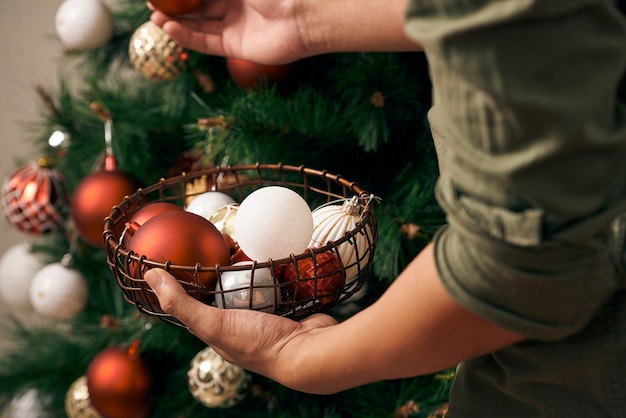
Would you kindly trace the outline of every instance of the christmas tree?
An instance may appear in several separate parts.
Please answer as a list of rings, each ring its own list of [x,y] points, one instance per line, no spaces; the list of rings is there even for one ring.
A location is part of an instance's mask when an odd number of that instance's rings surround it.
[[[445,370],[435,375],[371,384],[331,396],[315,396],[296,392],[222,361],[208,346],[178,325],[151,313],[151,301],[139,301],[132,295],[147,295],[140,289],[123,289],[125,283],[113,274],[116,269],[130,271],[130,254],[110,242],[121,233],[108,234],[116,204],[122,221],[146,206],[140,190],[151,190],[161,198],[183,206],[191,204],[187,197],[216,189],[229,190],[229,181],[263,184],[304,172],[312,174],[307,182],[328,173],[347,189],[365,190],[373,197],[375,242],[365,243],[375,251],[351,297],[323,307],[340,321],[373,303],[446,221],[432,194],[438,168],[425,113],[430,108],[430,87],[426,59],[422,53],[351,53],[322,55],[282,66],[262,66],[241,60],[203,55],[181,49],[163,31],[148,22],[150,13],[143,0],[123,0],[108,8],[98,1],[64,1],[57,15],[57,32],[67,51],[57,85],[36,88],[41,100],[40,117],[33,122],[33,139],[42,158],[19,166],[3,183],[2,206],[9,222],[25,234],[25,242],[6,252],[0,263],[0,282],[5,304],[28,304],[47,320],[41,325],[26,325],[16,318],[1,329],[10,346],[0,360],[0,408],[33,392],[45,417],[313,417],[443,417],[452,371]],[[123,407],[108,402],[106,370],[113,369],[115,383],[127,385]],[[210,368],[214,379],[224,379],[217,392],[198,376],[198,368]],[[237,189],[239,203],[251,189]],[[187,186],[181,194],[168,186]]]

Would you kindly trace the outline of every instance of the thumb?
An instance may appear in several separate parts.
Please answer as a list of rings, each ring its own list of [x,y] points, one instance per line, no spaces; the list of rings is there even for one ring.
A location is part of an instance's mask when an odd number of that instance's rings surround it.
[[[173,276],[165,270],[158,268],[152,268],[144,273],[145,280],[156,295],[162,310],[182,322],[191,329],[200,316],[198,311],[209,307],[187,294],[183,288]]]

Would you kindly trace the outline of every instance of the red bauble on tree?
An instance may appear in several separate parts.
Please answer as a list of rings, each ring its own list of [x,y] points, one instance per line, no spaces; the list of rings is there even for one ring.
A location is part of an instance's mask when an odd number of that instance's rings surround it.
[[[196,277],[195,267],[198,263],[203,267],[213,267],[218,264],[222,266],[230,266],[230,253],[229,248],[220,231],[208,220],[198,215],[184,211],[169,211],[157,215],[147,221],[132,234],[128,246],[130,251],[151,261],[160,263],[170,262],[174,266],[188,266],[188,270],[177,269],[170,271],[181,283],[189,294],[199,300],[208,301],[207,295],[196,290],[213,291],[216,285],[217,277],[215,272],[198,272]],[[150,308],[155,311],[161,310],[153,294],[147,291],[138,292],[138,298],[140,303],[146,302],[141,295],[145,294]],[[143,274],[139,267],[139,262],[131,261],[129,267],[129,272],[135,279],[140,280]]]
[[[112,207],[120,203],[124,197],[133,194],[141,185],[138,179],[126,172],[117,169],[113,156],[107,156],[107,162],[104,170],[90,174],[79,183],[72,196],[71,203],[71,217],[79,236],[86,242],[96,247],[104,248],[103,234],[104,230],[104,219],[111,214]],[[117,237],[121,233],[124,225],[120,224]]]
[[[328,251],[297,261],[297,271],[293,264],[289,264],[286,268],[284,275],[284,281],[290,284],[286,287],[296,301],[303,301],[309,299],[313,299],[315,305],[327,307],[332,305],[337,302],[345,282],[345,271],[338,258],[334,253]]]
[[[176,16],[190,13],[198,9],[203,2],[203,0],[150,0],[151,3],[160,11],[170,16]]]
[[[88,392],[93,407],[106,418],[143,418],[148,416],[152,409],[151,397],[154,385],[149,365],[139,354],[139,341],[135,341],[129,348],[115,347],[109,347],[98,354],[92,361],[88,367],[86,375]]]
[[[39,235],[58,230],[63,226],[65,219],[64,211],[68,205],[68,201],[64,186],[65,180],[59,171],[54,169],[50,159],[42,158],[35,162],[20,167],[5,180],[2,190],[2,207],[8,222],[21,231],[34,235]]]
[[[232,81],[240,88],[244,90],[256,90],[262,87],[271,87],[275,85],[282,89],[287,89],[292,87],[295,82],[295,70],[296,63],[291,63],[279,65],[265,65],[237,58],[227,57],[226,60],[227,68]]]

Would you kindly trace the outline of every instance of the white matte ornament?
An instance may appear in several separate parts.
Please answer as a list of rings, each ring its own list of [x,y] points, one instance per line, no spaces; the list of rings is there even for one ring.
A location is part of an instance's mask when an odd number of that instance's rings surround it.
[[[313,219],[311,211],[307,203],[301,196],[291,189],[280,186],[267,186],[256,190],[247,196],[241,203],[235,221],[235,235],[242,251],[250,258],[257,261],[276,260],[286,258],[293,254],[300,254],[306,249],[313,233]]]
[[[47,317],[55,319],[71,319],[84,309],[87,301],[88,291],[86,280],[78,271],[67,267],[60,263],[52,263],[39,270],[33,279],[30,291],[31,302],[35,311]]]
[[[216,304],[219,308],[234,309],[252,309],[271,313],[274,312],[276,303],[276,295],[272,273],[269,268],[255,268],[254,271],[252,269],[240,270],[233,270],[222,272],[216,287],[216,291],[224,291],[223,295],[218,293],[215,298]],[[232,267],[245,266],[250,266],[253,262],[245,261],[232,264]],[[251,282],[252,284],[252,301],[250,301]]]
[[[34,277],[39,270],[46,265],[43,257],[39,254],[31,252],[31,245],[27,242],[22,242],[17,244],[10,248],[5,252],[0,260],[0,295],[8,307],[18,310],[28,311],[33,309],[30,299],[30,288]]]
[[[103,46],[111,39],[113,32],[113,20],[110,12],[101,0],[65,0],[61,5],[57,11],[55,19],[55,24],[57,35],[66,48],[73,51],[95,49]]]
[[[186,208],[187,211],[198,215],[208,219],[219,209],[226,205],[233,204],[235,203],[234,199],[230,196],[224,193],[216,191],[210,191],[201,194],[192,199]]]

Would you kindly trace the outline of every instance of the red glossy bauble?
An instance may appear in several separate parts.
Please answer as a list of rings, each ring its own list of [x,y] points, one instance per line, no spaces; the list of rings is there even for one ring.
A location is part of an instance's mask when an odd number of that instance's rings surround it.
[[[162,263],[170,262],[176,266],[188,266],[192,268],[188,271],[172,270],[172,274],[180,281],[190,295],[204,302],[208,302],[209,298],[201,292],[197,291],[198,287],[206,291],[214,291],[217,280],[215,272],[204,272],[198,273],[198,278],[196,283],[194,267],[199,263],[202,267],[213,267],[218,264],[222,266],[230,266],[230,253],[229,248],[220,231],[208,220],[198,215],[185,211],[169,211],[157,215],[147,221],[134,233],[129,242],[128,249],[139,256],[145,256],[147,260]],[[138,269],[138,262],[131,261],[129,267],[129,273],[141,283],[142,272]],[[158,305],[151,305],[152,308],[158,308]],[[149,294],[153,294],[146,292],[137,292]]]
[[[170,16],[176,16],[190,13],[198,9],[203,2],[203,0],[150,0],[151,3],[160,11]]]
[[[145,205],[132,215],[126,226],[124,231],[123,242],[124,246],[127,246],[131,236],[146,222],[150,219],[159,214],[172,211],[183,211],[184,209],[180,206],[167,202],[162,202],[152,202]]]
[[[100,352],[92,361],[88,367],[86,374],[87,384],[91,405],[102,415],[107,418],[143,418],[148,416],[152,409],[151,398],[154,384],[148,363],[138,353],[139,343],[135,342],[129,348],[117,347],[110,347]]]
[[[68,205],[68,200],[65,190],[65,181],[60,172],[52,167],[51,162],[47,159],[43,158],[36,162],[24,165],[11,174],[2,187],[2,205],[7,221],[19,230],[32,235],[40,235],[59,230],[65,223],[65,212]]]
[[[289,88],[294,81],[294,75],[295,63],[291,63],[279,65],[264,65],[241,59],[226,57],[227,69],[232,80],[237,86],[243,90],[256,90],[264,86],[271,87],[275,85],[284,88]]]
[[[297,272],[292,263],[287,266],[284,275],[285,282],[289,283],[288,289],[297,302],[311,298],[315,300],[314,304],[318,306],[329,306],[337,302],[338,299],[345,283],[345,271],[336,255],[330,251],[317,254],[314,261],[312,257],[308,257],[297,262]]]
[[[72,196],[71,203],[71,217],[79,236],[86,242],[96,247],[104,248],[104,241],[102,236],[104,231],[104,219],[111,214],[112,207],[120,203],[124,197],[133,194],[142,184],[132,175],[123,171],[113,169],[93,173],[84,178],[77,186]],[[120,223],[116,231],[116,236],[120,236],[125,224]]]

